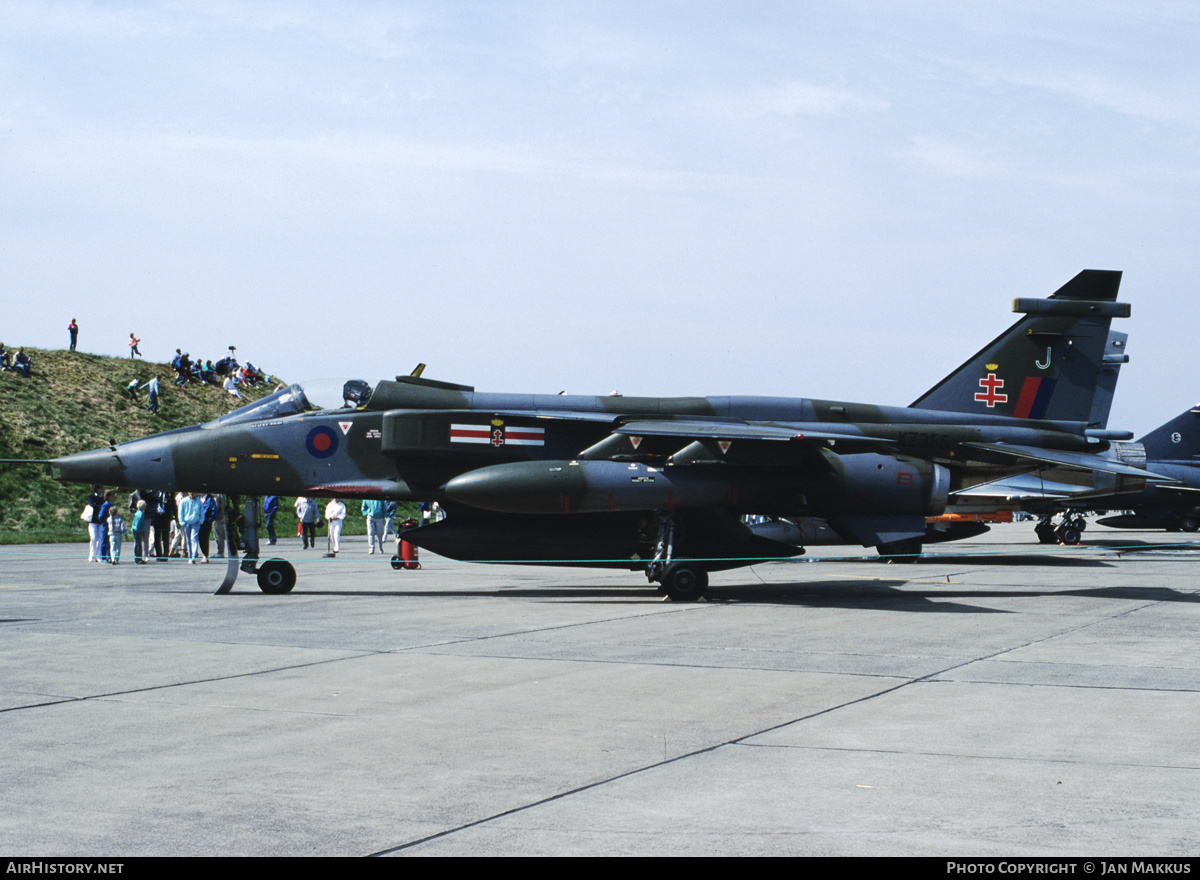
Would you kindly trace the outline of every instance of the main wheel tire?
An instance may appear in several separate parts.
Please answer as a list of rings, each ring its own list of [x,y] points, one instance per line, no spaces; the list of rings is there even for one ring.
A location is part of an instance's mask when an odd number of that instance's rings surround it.
[[[1065,545],[1075,545],[1079,543],[1081,539],[1081,535],[1079,530],[1069,525],[1064,525],[1056,529],[1055,533],[1059,541]]]
[[[675,563],[667,567],[662,577],[662,588],[673,601],[696,601],[704,594],[708,585],[708,574],[701,567],[684,563]]]
[[[1185,532],[1195,532],[1200,531],[1200,517],[1194,516],[1184,516],[1179,521],[1179,528]]]
[[[1040,543],[1045,544],[1055,544],[1058,540],[1056,536],[1055,529],[1051,526],[1043,524],[1035,527],[1035,533]]]
[[[266,561],[257,569],[257,580],[261,591],[268,594],[284,594],[289,592],[294,588],[296,581],[296,573],[294,567],[289,563],[282,560],[275,559]]]

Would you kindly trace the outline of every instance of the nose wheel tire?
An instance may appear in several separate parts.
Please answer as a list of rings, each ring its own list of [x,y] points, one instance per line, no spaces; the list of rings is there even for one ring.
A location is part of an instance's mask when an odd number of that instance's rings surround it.
[[[258,584],[262,592],[269,594],[285,594],[292,590],[296,582],[296,573],[294,567],[289,563],[282,560],[274,559],[262,563],[257,570],[257,576]]]

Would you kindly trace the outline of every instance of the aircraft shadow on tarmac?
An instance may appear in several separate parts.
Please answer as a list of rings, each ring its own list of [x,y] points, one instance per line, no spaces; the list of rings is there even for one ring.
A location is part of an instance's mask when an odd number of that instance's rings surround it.
[[[711,604],[755,604],[804,607],[902,611],[1008,613],[999,609],[935,601],[954,594],[933,590],[927,591],[899,590],[909,582],[903,580],[862,582],[840,581],[711,586],[700,603],[675,603],[673,607],[684,610]],[[293,596],[420,598],[433,599],[496,598],[568,603],[591,602],[601,604],[639,600],[646,604],[659,604],[667,601],[654,589],[635,589],[577,586],[548,586],[539,588],[506,588],[490,590],[455,591],[451,590],[314,591],[294,590]],[[972,594],[981,597],[992,595],[982,590]]]
[[[1077,590],[985,588],[965,589],[941,589],[937,584],[914,586],[906,579],[872,580],[865,581],[838,580],[726,585],[712,585],[701,603],[677,603],[674,607],[685,610],[711,604],[731,605],[742,604],[932,613],[1014,613],[1009,610],[956,601],[966,599],[1032,598],[1066,594],[1153,600],[1200,601],[1200,598],[1163,589],[1140,590],[1129,588]],[[538,602],[578,602],[612,603],[633,600],[656,604],[664,602],[662,595],[653,589],[549,585],[545,587],[478,590],[295,590],[289,595],[297,597],[348,597],[444,599],[514,599]],[[230,597],[237,596],[262,598],[262,594],[246,591],[230,593]]]
[[[1081,547],[1134,552],[1145,550],[1166,550],[1196,553],[1200,554],[1200,542],[1179,542],[1169,543],[1156,541],[1110,538],[1112,539],[1090,539],[1080,545]]]
[[[1200,602],[1200,596],[1165,588],[1107,587],[1079,589],[982,587],[970,589],[942,589],[937,583],[916,584],[912,581],[943,574],[921,571],[933,565],[944,566],[1091,568],[1115,568],[1116,561],[1032,552],[1024,555],[959,555],[930,556],[902,569],[912,577],[810,580],[711,586],[704,602],[718,604],[764,604],[786,606],[937,613],[1014,613],[1006,610],[953,600],[1027,598],[1067,595],[1149,601]],[[544,587],[503,587],[485,590],[432,590],[410,589],[357,590],[294,589],[291,596],[454,599],[471,598],[525,599],[541,602],[610,602],[636,600],[651,604],[664,601],[662,594],[650,587],[548,585]],[[1156,549],[1161,546],[1151,542],[1111,542],[1118,547]],[[257,590],[243,590],[228,595],[263,598]],[[688,603],[679,603],[679,609],[694,607]],[[887,571],[890,575],[897,570],[890,566]]]
[[[965,554],[961,555],[955,554],[936,555],[921,559],[916,564],[967,565],[992,567],[1009,566],[1030,566],[1080,568],[1111,568],[1116,563],[1107,560],[1083,557],[1030,553],[997,555],[985,554],[975,555]]]

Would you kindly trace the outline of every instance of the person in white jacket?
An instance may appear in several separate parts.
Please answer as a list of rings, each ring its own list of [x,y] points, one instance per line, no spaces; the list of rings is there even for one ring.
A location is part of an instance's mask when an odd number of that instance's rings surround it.
[[[347,511],[346,505],[337,498],[333,498],[327,505],[325,509],[325,517],[328,523],[329,531],[330,551],[335,557],[340,549],[340,536]]]

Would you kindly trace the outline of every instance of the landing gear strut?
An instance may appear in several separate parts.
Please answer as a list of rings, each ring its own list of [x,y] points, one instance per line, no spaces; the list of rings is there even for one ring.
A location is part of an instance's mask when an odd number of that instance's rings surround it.
[[[1051,517],[1043,517],[1039,521],[1034,530],[1039,542],[1043,544],[1050,544],[1057,543],[1057,539],[1054,534],[1054,526],[1051,521]]]
[[[247,496],[245,505],[244,528],[240,537],[245,547],[245,555],[239,565],[237,550],[239,543],[239,530],[235,517],[227,523],[228,560],[225,578],[217,590],[216,595],[226,594],[231,591],[240,570],[248,574],[256,575],[259,587],[266,594],[281,594],[290,592],[296,584],[296,573],[294,567],[284,560],[273,559],[257,566],[259,548],[257,530],[257,512],[260,499],[256,496]],[[231,496],[227,511],[237,511],[236,499]]]

